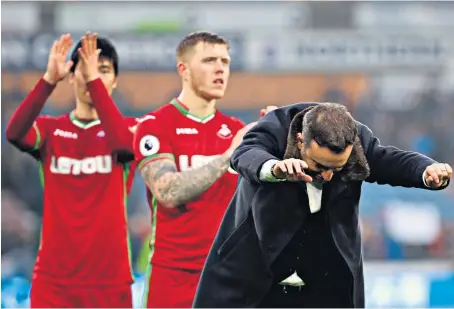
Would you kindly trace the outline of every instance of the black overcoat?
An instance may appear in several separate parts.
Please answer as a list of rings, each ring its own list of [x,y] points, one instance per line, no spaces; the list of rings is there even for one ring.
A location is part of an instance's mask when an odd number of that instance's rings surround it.
[[[301,205],[301,201],[308,201],[300,196],[305,193],[299,184],[290,182],[268,183],[259,180],[259,172],[263,163],[271,159],[283,159],[287,146],[287,140],[290,124],[294,116],[315,103],[298,103],[281,108],[269,113],[253,128],[246,134],[242,143],[233,154],[230,165],[240,174],[241,178],[238,188],[226,212],[205,264],[199,283],[194,302],[196,308],[256,307],[268,292],[273,281],[270,266],[304,222],[310,212],[309,205]],[[363,269],[358,211],[362,181],[346,181],[338,178],[331,181],[323,186],[322,204],[328,211],[329,224],[334,242],[352,274],[354,285],[351,297],[356,307],[364,307],[364,292]],[[405,187],[427,188],[423,182],[423,174],[426,167],[436,161],[415,152],[403,151],[391,146],[383,147],[367,126],[358,123],[358,134],[360,141],[362,155],[371,169],[366,181]]]

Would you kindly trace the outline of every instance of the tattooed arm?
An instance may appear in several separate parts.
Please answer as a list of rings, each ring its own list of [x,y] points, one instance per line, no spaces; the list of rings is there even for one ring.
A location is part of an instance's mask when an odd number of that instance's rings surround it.
[[[155,197],[166,207],[173,208],[191,201],[195,199],[204,192],[229,169],[230,150],[224,154],[218,156],[204,165],[196,168],[191,168],[182,172],[178,172],[175,164],[172,160],[166,159],[162,159],[150,162],[142,168],[141,175]]]

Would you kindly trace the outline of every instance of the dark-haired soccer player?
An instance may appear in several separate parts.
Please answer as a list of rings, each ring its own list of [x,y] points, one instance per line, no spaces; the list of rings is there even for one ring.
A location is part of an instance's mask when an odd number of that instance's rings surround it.
[[[152,216],[153,233],[151,240],[152,255],[148,275],[149,284],[146,288],[144,299],[145,305],[150,308],[190,308],[204,263],[224,213],[237,186],[238,175],[229,168],[229,160],[232,152],[241,142],[243,136],[251,125],[245,127],[242,121],[219,112],[215,106],[216,100],[223,97],[229,79],[230,67],[229,45],[225,39],[213,33],[205,32],[198,32],[186,36],[180,43],[177,49],[177,67],[183,86],[181,94],[166,105],[140,119],[135,132],[134,147],[136,159],[140,166],[142,176],[148,188],[148,195]]]
[[[44,189],[44,204],[41,242],[32,280],[31,308],[53,307],[57,308],[72,307],[102,307],[107,308],[132,307],[132,298],[130,286],[133,280],[130,264],[125,205],[131,180],[132,136],[129,127],[135,125],[135,119],[123,118],[110,96],[117,84],[118,66],[118,54],[109,40],[87,33],[77,45],[71,56],[71,61],[65,60],[73,43],[69,34],[64,35],[52,45],[46,72],[15,112],[10,121],[6,132],[8,140],[21,150],[28,152],[38,160]],[[39,116],[42,107],[58,83],[68,75],[75,95],[76,105],[72,112],[58,117]]]

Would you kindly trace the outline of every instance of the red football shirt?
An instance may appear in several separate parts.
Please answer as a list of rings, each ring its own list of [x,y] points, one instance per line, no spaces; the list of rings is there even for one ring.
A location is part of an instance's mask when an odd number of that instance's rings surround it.
[[[146,115],[139,120],[134,140],[134,151],[136,160],[141,168],[151,161],[166,158],[170,158],[175,161],[179,171],[183,171],[188,168],[202,165],[214,156],[219,155],[226,151],[231,144],[233,136],[245,125],[240,120],[223,114],[218,111],[211,115],[202,119],[190,114],[183,105],[175,99],[168,104],[153,112]],[[204,193],[194,201],[186,204],[186,208],[183,212],[178,209],[163,208],[149,190],[147,191],[152,214],[151,263],[167,267],[201,271],[206,258],[226,209],[236,189],[238,176],[233,170],[229,170],[220,178]]]
[[[106,285],[129,284],[133,282],[130,259],[129,242],[127,229],[126,208],[127,194],[131,186],[135,163],[127,161],[133,158],[121,158],[113,152],[108,142],[100,120],[96,120],[86,123],[78,121],[72,113],[57,117],[40,116],[17,146],[23,150],[32,151],[33,155],[39,159],[40,173],[44,191],[44,201],[41,242],[34,270],[34,277],[52,282],[76,285]],[[128,118],[124,119],[130,127],[136,124],[135,119]]]

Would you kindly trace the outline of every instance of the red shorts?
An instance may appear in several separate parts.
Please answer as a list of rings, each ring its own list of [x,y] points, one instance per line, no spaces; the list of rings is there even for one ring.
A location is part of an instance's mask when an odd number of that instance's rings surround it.
[[[42,280],[33,280],[30,293],[30,307],[33,308],[132,308],[132,293],[130,285],[110,286],[76,286],[62,285],[46,282]]]
[[[143,307],[148,308],[192,308],[193,301],[201,273],[184,270],[167,268],[155,265],[149,265],[148,272],[148,283],[145,288],[143,302]]]

